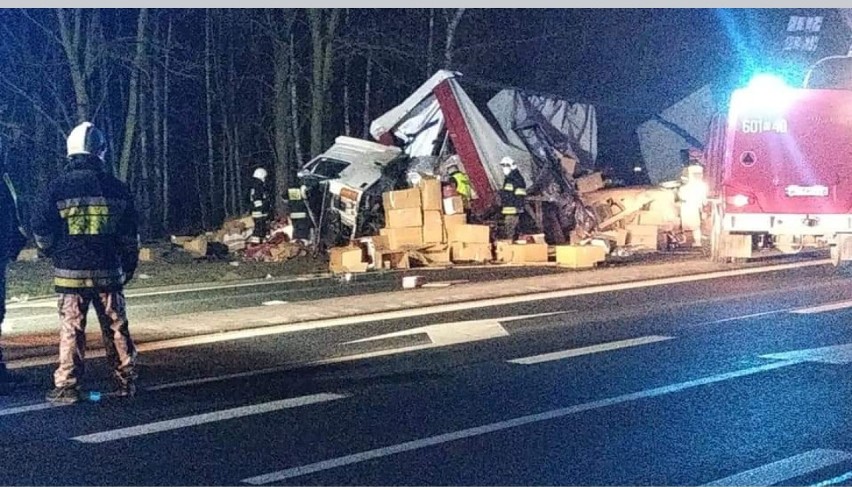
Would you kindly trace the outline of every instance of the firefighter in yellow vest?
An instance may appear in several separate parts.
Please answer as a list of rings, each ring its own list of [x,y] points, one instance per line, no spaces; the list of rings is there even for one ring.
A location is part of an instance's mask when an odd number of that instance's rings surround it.
[[[448,169],[449,181],[454,190],[462,197],[464,208],[467,211],[470,207],[470,202],[473,196],[473,192],[470,180],[466,174],[460,171],[457,165],[451,165]]]
[[[503,158],[500,162],[501,169],[505,176],[505,179],[500,191],[501,213],[503,216],[503,237],[510,240],[515,240],[518,235],[518,228],[520,220],[520,216],[524,211],[526,196],[526,183],[515,162],[512,158],[507,156]]]

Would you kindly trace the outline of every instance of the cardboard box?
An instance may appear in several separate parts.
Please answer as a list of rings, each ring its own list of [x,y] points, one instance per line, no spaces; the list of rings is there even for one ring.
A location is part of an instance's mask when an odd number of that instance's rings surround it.
[[[527,243],[518,247],[523,247],[524,257],[524,262],[529,263],[533,263],[548,262],[549,258],[548,252],[549,248],[546,243]]]
[[[423,178],[420,183],[419,187],[421,195],[421,206],[424,211],[442,211],[443,199],[440,180],[431,178]]]
[[[443,209],[445,214],[450,215],[465,213],[464,212],[463,200],[461,196],[452,196],[454,197],[444,198],[443,201]]]
[[[563,155],[559,156],[561,166],[564,173],[569,176],[573,176],[575,172],[578,161],[571,157]]]
[[[423,225],[423,219],[421,210],[418,208],[406,208],[404,209],[398,209],[386,210],[385,215],[385,228],[391,228],[419,227]]]
[[[455,242],[451,244],[451,258],[453,262],[474,262],[483,263],[492,260],[491,244]]]
[[[406,269],[410,268],[410,261],[408,253],[404,251],[385,250],[377,252],[376,267],[382,269]]]
[[[627,245],[643,247],[649,249],[656,250],[660,248],[661,239],[658,227],[653,225],[628,225],[627,228],[628,236],[627,241]]]
[[[519,244],[508,241],[499,241],[496,246],[496,260],[505,263],[518,263],[516,264],[548,262],[548,248],[547,244],[539,244],[535,243]]]
[[[353,272],[358,272],[362,267],[366,270],[362,257],[363,253],[361,247],[355,246],[350,246],[346,247],[336,247],[329,250],[329,267],[332,273]]]
[[[234,252],[246,249],[246,238],[244,233],[232,233],[224,236],[222,242],[224,244],[228,247],[230,252]]]
[[[654,225],[663,227],[667,230],[673,230],[681,224],[679,215],[675,207],[670,207],[658,211],[654,210],[646,211],[640,211],[636,220],[636,223],[640,225]]]
[[[246,227],[244,228],[251,228],[253,229],[255,225],[254,223],[254,219],[250,216],[246,216],[238,220]]]
[[[380,230],[380,235],[387,237],[388,243],[388,248],[391,250],[397,250],[406,247],[416,247],[422,245],[422,227],[409,227],[407,228],[385,228]]]
[[[151,248],[141,248],[139,250],[139,254],[138,258],[140,262],[150,262],[154,260],[154,254]]]
[[[420,208],[421,204],[421,199],[420,190],[417,188],[385,192],[383,195],[383,204],[385,211],[399,209],[416,208]]]
[[[582,194],[599,190],[604,188],[604,182],[601,173],[598,172],[576,179],[576,183],[579,193]]]
[[[615,245],[620,247],[627,245],[628,232],[624,229],[616,229],[602,232],[598,235],[606,238],[615,242]]]
[[[443,221],[443,216],[441,211],[431,211],[427,210],[423,212],[423,242],[427,244],[432,243],[441,243],[446,242],[446,236]]]
[[[448,215],[444,214],[443,219],[445,228],[449,228],[458,225],[462,225],[467,223],[467,215],[464,213],[457,213],[459,214]]]
[[[637,224],[642,225],[651,225],[658,226],[663,225],[667,223],[665,216],[661,212],[653,211],[640,211],[637,215]]]
[[[475,243],[486,244],[490,243],[490,227],[482,225],[461,224],[463,225],[457,225],[447,228],[448,240],[450,242]]]
[[[422,255],[428,260],[427,264],[447,264],[451,263],[451,250],[450,246],[446,246],[446,247],[440,250],[431,250],[427,252],[422,252]]]
[[[188,242],[189,242],[195,239],[195,237],[193,236],[177,236],[171,235],[170,240],[173,244],[178,245],[182,247]]]
[[[208,242],[206,238],[202,236],[185,243],[183,246],[184,249],[190,253],[195,257],[206,257]]]
[[[602,247],[590,245],[581,246],[575,245],[561,245],[556,247],[556,256],[557,266],[578,269],[594,267],[598,262],[603,262],[606,258],[606,249]]]

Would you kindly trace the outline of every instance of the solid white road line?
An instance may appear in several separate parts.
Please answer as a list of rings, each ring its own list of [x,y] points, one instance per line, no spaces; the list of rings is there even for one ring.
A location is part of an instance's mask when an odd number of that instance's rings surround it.
[[[491,433],[530,424],[556,419],[575,414],[629,402],[668,394],[692,388],[777,369],[800,363],[799,361],[781,361],[757,367],[726,373],[652,389],[530,415],[480,426],[361,452],[301,466],[282,470],[245,479],[240,482],[256,485],[267,484],[326,470],[441,444]]]
[[[657,336],[654,335],[637,338],[605,343],[596,345],[543,354],[510,360],[506,362],[523,365],[530,365],[544,362],[560,360],[572,357],[637,346],[669,340],[675,338],[668,336]]]
[[[843,474],[827,480],[817,483],[812,487],[825,487],[834,485],[842,483],[852,479],[852,471]]]
[[[823,449],[816,449],[727,477],[707,484],[709,486],[739,486],[743,485],[758,486],[769,486],[842,462],[852,459],[852,454],[844,451]]]
[[[262,414],[280,410],[346,398],[348,395],[323,393],[306,396],[275,401],[185,417],[91,434],[74,437],[70,439],[84,443],[101,443],[156,433],[248,416]]]
[[[817,306],[806,308],[799,309],[792,311],[792,313],[799,314],[813,314],[826,312],[839,310],[843,309],[852,308],[852,300],[846,301],[833,303]]]
[[[651,287],[773,272],[798,268],[826,265],[830,260],[815,261],[750,268],[640,281],[545,292],[541,293],[487,299],[442,305],[435,305],[409,309],[330,319],[321,319],[293,324],[273,325],[243,330],[238,330],[139,344],[136,348],[141,352],[218,343],[250,338],[366,323],[377,321],[399,319],[443,313],[462,311],[522,303]],[[7,362],[9,368],[21,368],[47,365],[55,363],[55,357],[38,357]],[[96,350],[88,356],[103,356],[103,351]],[[270,307],[263,307],[269,312]]]
[[[29,405],[14,407],[4,409],[0,409],[0,416],[6,416],[24,413],[50,409],[58,407],[66,406],[69,404],[56,404],[46,402]]]

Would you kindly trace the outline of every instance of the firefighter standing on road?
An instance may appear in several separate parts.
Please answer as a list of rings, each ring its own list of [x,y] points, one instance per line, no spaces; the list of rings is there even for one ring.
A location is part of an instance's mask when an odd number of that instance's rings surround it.
[[[120,397],[132,396],[136,393],[135,381],[137,377],[135,369],[137,351],[129,332],[123,288],[132,279],[138,264],[139,241],[134,203],[127,186],[107,172],[105,164],[106,141],[102,132],[89,122],[83,122],[72,130],[67,140],[68,163],[62,175],[52,183],[40,198],[32,219],[32,228],[37,244],[53,261],[55,273],[55,288],[59,296],[60,332],[59,365],[54,375],[55,388],[47,394],[48,401],[59,403],[74,403],[81,399],[79,381],[84,370],[86,316],[90,306],[94,307],[101,328],[107,360],[112,369],[116,387],[115,394]]]
[[[500,165],[505,177],[503,185],[500,191],[501,211],[503,218],[503,237],[510,240],[515,240],[518,235],[518,229],[520,217],[524,210],[526,195],[526,183],[515,162],[512,158],[507,156],[500,161]]]
[[[259,167],[254,172],[252,177],[250,190],[251,216],[254,222],[254,232],[247,242],[254,245],[261,244],[267,237],[269,229],[271,206],[270,196],[266,185],[267,173],[266,169]]]
[[[5,315],[6,283],[6,268],[9,261],[15,260],[26,242],[26,238],[20,228],[16,200],[16,193],[9,177],[4,172],[3,180],[0,184],[0,334],[2,334],[2,325]],[[0,347],[0,395],[8,393],[13,385],[18,382],[18,378],[12,375],[7,371],[2,352]]]

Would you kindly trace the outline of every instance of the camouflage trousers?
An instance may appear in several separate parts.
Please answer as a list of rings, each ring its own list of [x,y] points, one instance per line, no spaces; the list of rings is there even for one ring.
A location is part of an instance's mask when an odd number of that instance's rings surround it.
[[[94,307],[101,329],[107,362],[112,369],[115,380],[121,384],[126,384],[135,380],[137,376],[135,369],[137,352],[133,341],[129,333],[125,298],[122,292],[98,292],[92,291],[79,294],[59,294],[60,333],[59,365],[54,374],[54,383],[56,387],[77,386],[79,378],[83,375],[85,366],[84,362],[86,345],[86,325],[87,315],[90,305]]]

